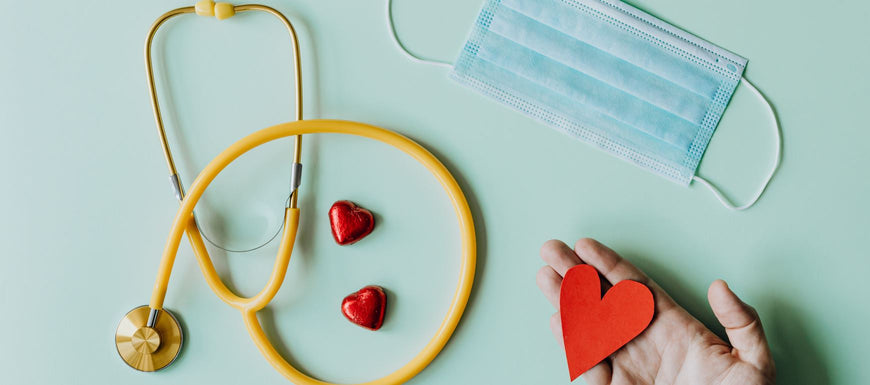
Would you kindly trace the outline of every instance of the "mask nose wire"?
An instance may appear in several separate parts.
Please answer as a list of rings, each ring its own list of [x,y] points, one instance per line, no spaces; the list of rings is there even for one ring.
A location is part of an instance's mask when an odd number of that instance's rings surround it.
[[[427,59],[417,56],[409,51],[401,42],[398,37],[395,27],[392,14],[392,0],[386,0],[386,18],[390,35],[395,46],[410,60],[417,63],[428,64],[449,68],[453,67],[452,63],[444,61],[431,59]]]
[[[707,180],[697,175],[693,176],[693,180],[699,182],[710,190],[723,206],[731,210],[738,211],[744,210],[754,205],[760,198],[770,183],[781,162],[782,139],[780,122],[773,107],[767,98],[746,78],[742,76],[741,80],[756,96],[767,104],[768,110],[774,124],[776,139],[776,146],[774,162],[773,166],[760,187],[752,199],[748,203],[738,206],[732,203],[717,187]]]

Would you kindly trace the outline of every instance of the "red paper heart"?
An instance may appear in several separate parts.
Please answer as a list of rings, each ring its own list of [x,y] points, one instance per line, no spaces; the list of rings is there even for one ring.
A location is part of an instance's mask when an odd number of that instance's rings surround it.
[[[369,234],[374,229],[374,218],[371,212],[357,206],[352,202],[343,200],[334,203],[329,211],[329,217],[333,236],[336,242],[340,245],[346,245],[355,243]]]
[[[602,299],[599,277],[597,271],[589,265],[578,265],[568,270],[563,279],[560,291],[560,308],[563,338],[571,381],[590,369],[636,337],[649,325],[654,313],[654,302],[652,294],[646,286],[636,281],[626,280],[621,281],[608,290]]]
[[[381,327],[383,323],[386,305],[386,295],[382,288],[378,286],[371,285],[362,288],[358,291],[347,296],[343,299],[341,307],[342,312],[347,319],[358,325],[371,330],[377,330]]]

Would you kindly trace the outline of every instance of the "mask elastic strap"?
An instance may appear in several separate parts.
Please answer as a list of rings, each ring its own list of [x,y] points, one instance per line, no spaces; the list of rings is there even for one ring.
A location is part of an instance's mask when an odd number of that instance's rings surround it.
[[[417,63],[428,64],[452,68],[453,64],[445,61],[426,59],[419,57],[410,52],[401,42],[398,37],[396,32],[392,15],[392,0],[386,0],[386,13],[388,25],[393,42],[398,49],[410,60]]]
[[[736,206],[728,199],[724,195],[721,191],[710,182],[699,176],[693,176],[693,180],[697,181],[704,185],[712,192],[722,205],[729,209],[737,211],[744,210],[754,205],[759,199],[771,181],[780,164],[782,143],[780,124],[775,111],[773,107],[766,97],[750,82],[744,76],[741,81],[746,84],[757,96],[767,104],[770,115],[775,125],[776,143],[777,144],[774,163],[764,182],[750,202],[740,206]]]

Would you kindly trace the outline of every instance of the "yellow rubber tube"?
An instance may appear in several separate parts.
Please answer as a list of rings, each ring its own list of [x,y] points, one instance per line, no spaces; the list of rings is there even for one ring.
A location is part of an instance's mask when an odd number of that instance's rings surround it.
[[[458,284],[447,314],[433,337],[414,358],[394,372],[379,379],[363,383],[367,385],[399,384],[408,380],[424,369],[442,349],[454,331],[464,311],[473,283],[476,261],[476,242],[472,216],[465,197],[456,181],[444,165],[420,145],[401,135],[391,131],[362,123],[336,120],[306,120],[279,124],[256,132],[236,142],[221,153],[205,167],[193,183],[174,220],[162,258],[150,305],[154,309],[161,309],[169,278],[183,233],[187,232],[205,279],[217,296],[230,305],[240,310],[249,333],[256,346],[275,369],[295,384],[304,385],[333,385],[308,376],[295,368],[278,353],[266,336],[255,313],[268,304],[277,292],[284,278],[298,227],[299,210],[287,208],[285,214],[285,232],[270,280],[261,292],[250,298],[242,298],[234,294],[222,283],[204,246],[201,236],[192,220],[193,209],[207,187],[222,170],[244,153],[262,144],[289,136],[322,133],[331,133],[353,135],[374,139],[400,149],[425,166],[438,180],[449,196],[457,217],[462,236],[462,259]]]

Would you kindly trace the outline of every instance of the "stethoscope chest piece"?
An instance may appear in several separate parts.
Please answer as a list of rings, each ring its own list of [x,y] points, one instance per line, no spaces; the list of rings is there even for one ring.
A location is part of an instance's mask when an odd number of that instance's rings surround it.
[[[183,336],[180,324],[176,318],[166,310],[152,311],[148,305],[143,305],[128,312],[122,319],[117,328],[115,336],[115,342],[118,353],[125,363],[136,370],[148,372],[160,370],[173,362],[180,352],[183,340]]]

